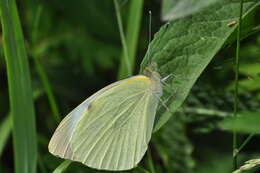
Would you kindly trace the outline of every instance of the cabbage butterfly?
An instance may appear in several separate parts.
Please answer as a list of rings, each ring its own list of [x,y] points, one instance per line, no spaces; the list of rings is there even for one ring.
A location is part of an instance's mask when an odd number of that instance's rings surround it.
[[[151,137],[157,106],[162,93],[161,78],[157,71],[157,67],[155,63],[151,63],[145,70],[143,75],[134,76],[111,84],[92,95],[72,111],[62,120],[51,139],[48,147],[50,153],[59,157],[80,162],[90,167],[105,170],[126,170],[134,168],[140,161],[146,152]]]

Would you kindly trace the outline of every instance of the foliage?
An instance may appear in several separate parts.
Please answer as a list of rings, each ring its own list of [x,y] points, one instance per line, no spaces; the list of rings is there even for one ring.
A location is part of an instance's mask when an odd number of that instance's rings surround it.
[[[235,31],[235,27],[230,28],[227,25],[229,21],[237,20],[239,3],[231,3],[227,0],[223,0],[212,6],[191,17],[187,17],[177,21],[167,24],[157,33],[151,45],[151,52],[149,58],[147,54],[142,65],[142,70],[149,62],[153,61],[157,62],[160,71],[163,76],[167,74],[173,74],[177,76],[170,82],[172,89],[170,96],[174,95],[174,99],[169,99],[171,112],[168,111],[162,114],[158,122],[155,126],[155,130],[158,130],[170,117],[172,112],[175,112],[183,102],[197,79],[207,65],[225,43],[229,36]],[[246,3],[244,9],[251,11],[255,8],[257,4]],[[216,12],[212,14],[212,10]]]

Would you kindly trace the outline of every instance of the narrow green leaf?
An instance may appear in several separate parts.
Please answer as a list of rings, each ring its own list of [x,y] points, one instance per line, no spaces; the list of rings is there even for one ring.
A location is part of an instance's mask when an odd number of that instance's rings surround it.
[[[190,15],[193,13],[197,12],[203,8],[207,7],[208,6],[217,2],[217,0],[177,0],[163,0],[162,3],[162,19],[165,21],[172,20]]]
[[[129,2],[130,4],[128,16],[128,20],[126,34],[126,45],[128,50],[129,56],[129,60],[130,66],[133,70],[134,68],[134,63],[136,58],[136,54],[137,44],[139,36],[140,27],[143,9],[143,0],[133,0]],[[126,67],[124,57],[122,57],[121,60],[119,69],[118,78],[121,79],[128,76],[127,75]]]
[[[157,62],[160,74],[164,77],[170,74],[174,76],[172,80],[173,81],[167,80],[172,87],[172,92],[173,97],[168,101],[171,112],[165,111],[161,115],[155,127],[155,131],[165,124],[171,116],[181,105],[187,96],[191,88],[202,72],[212,59],[222,47],[227,39],[235,30],[237,26],[231,27],[226,25],[231,21],[237,20],[239,5],[238,3],[233,3],[228,0],[222,0],[217,3],[204,9],[204,10],[190,17],[186,17],[169,23],[162,27],[155,37],[151,44],[150,58],[146,55],[141,66],[141,70],[145,68],[151,61]],[[260,3],[244,3],[244,16],[246,16],[256,8]]]
[[[48,99],[51,109],[53,116],[57,123],[60,122],[61,119],[59,111],[56,100],[54,95],[53,90],[50,83],[47,75],[40,61],[37,57],[33,56],[33,57],[35,64],[36,69],[38,74],[40,78],[45,91],[47,95]]]
[[[61,173],[65,171],[71,163],[73,161],[67,160],[63,161],[53,172],[54,173]]]
[[[260,121],[260,111],[256,112],[243,112],[238,114],[237,117],[228,118],[222,121],[221,124],[220,124],[223,129],[229,130],[233,130],[244,133],[255,133],[260,134],[260,125],[259,127]]]
[[[51,108],[52,114],[57,123],[61,120],[59,111],[55,97],[49,80],[44,68],[41,63],[39,58],[36,52],[34,51],[32,51],[32,55],[35,65],[37,72],[40,78],[45,91]],[[36,46],[38,39],[38,34],[39,24],[40,18],[42,14],[42,9],[43,9],[42,5],[38,5],[37,7],[36,5],[35,13],[33,21],[34,21],[32,27],[33,25],[32,36],[32,47]]]
[[[4,41],[3,45],[7,68],[8,81],[10,102],[13,124],[13,138],[15,161],[15,171],[18,173],[32,173],[36,172],[37,154],[36,131],[35,119],[33,102],[31,84],[28,61],[24,44],[24,40],[16,6],[15,0],[0,0],[0,8],[2,28]]]
[[[123,61],[124,63],[126,68],[126,72],[127,76],[128,76],[132,75],[132,71],[133,71],[130,65],[128,49],[126,43],[125,36],[124,32],[123,27],[121,16],[120,9],[119,5],[118,0],[113,0],[115,8],[116,15],[117,19],[117,21],[119,29],[120,37],[123,49],[123,51],[124,57],[123,55],[124,61]]]
[[[7,142],[7,141],[12,129],[12,118],[10,113],[9,112],[6,116],[6,117],[3,121],[0,126],[0,157],[1,157],[3,150]],[[33,92],[33,98],[36,99],[40,96],[42,95],[42,91],[41,90],[37,90]]]

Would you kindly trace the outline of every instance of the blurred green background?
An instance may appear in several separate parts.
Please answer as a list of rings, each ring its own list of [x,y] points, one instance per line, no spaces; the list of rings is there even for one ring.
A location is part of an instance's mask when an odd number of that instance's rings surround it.
[[[55,0],[51,1],[37,0],[26,0],[22,1],[16,1],[25,39],[25,44],[29,59],[36,117],[38,153],[37,172],[52,172],[63,160],[55,157],[49,153],[47,148],[49,140],[60,120],[58,116],[62,118],[89,96],[103,87],[117,80],[119,75],[119,70],[122,57],[122,47],[113,1],[79,0],[75,2],[64,0]],[[191,172],[202,173],[220,173],[232,172],[232,134],[223,130],[218,126],[218,122],[232,113],[233,109],[234,60],[236,44],[227,45],[217,54],[197,81],[185,102],[175,116],[159,131],[153,135],[150,150],[151,156],[146,155],[142,161],[139,167],[129,172],[154,172],[187,173]],[[260,109],[260,35],[258,31],[241,40],[241,69],[239,79],[240,84],[239,97],[239,110],[245,110],[256,111]],[[10,119],[6,119],[9,112],[9,103],[7,73],[1,39],[0,56],[0,111],[1,133],[6,134],[7,138],[0,137],[0,172],[7,173],[14,172],[12,138],[9,134],[11,126]],[[152,11],[151,35],[153,36],[165,22],[161,21],[161,2],[157,0],[144,1],[141,11],[140,31],[136,45],[136,52],[134,64],[134,74],[138,73],[141,62],[147,51],[149,39],[149,10]],[[57,104],[56,115],[51,108],[37,69],[34,59],[35,57],[43,68],[48,78]],[[240,164],[249,159],[260,157],[260,136],[255,137],[247,144],[238,158]],[[128,20],[129,10],[131,2],[127,1],[119,1],[124,29],[132,24]],[[80,163],[72,163],[66,171],[71,172],[102,172],[88,168]],[[242,143],[248,135],[240,134],[237,142]],[[259,19],[260,14],[259,9],[254,14],[254,19]]]

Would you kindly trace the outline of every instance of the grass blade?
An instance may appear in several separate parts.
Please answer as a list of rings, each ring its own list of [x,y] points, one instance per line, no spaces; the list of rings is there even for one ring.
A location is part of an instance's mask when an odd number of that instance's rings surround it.
[[[120,35],[121,40],[123,48],[124,60],[123,58],[124,62],[124,63],[126,67],[126,72],[127,76],[133,75],[132,74],[132,70],[130,64],[128,51],[125,38],[122,22],[121,17],[119,5],[117,0],[112,1],[114,2],[114,3],[116,14],[118,24]]]
[[[7,142],[7,141],[12,129],[12,118],[10,113],[9,112],[6,116],[6,117],[3,121],[0,126],[0,158],[2,155],[2,153]],[[42,95],[42,92],[39,90],[37,90],[33,92],[33,96],[34,100],[38,98],[38,97]]]
[[[54,173],[61,173],[65,171],[72,162],[73,161],[67,160],[63,161],[53,172]]]
[[[131,69],[134,69],[134,67],[136,56],[137,43],[138,41],[141,21],[143,8],[143,0],[133,0],[129,2],[131,3],[130,4],[127,22],[126,37],[126,45],[128,50],[129,58],[128,56]],[[124,55],[122,55],[122,56],[119,69],[118,78],[121,79],[125,77],[127,77],[127,72],[125,60]]]
[[[15,169],[16,173],[32,173],[36,172],[37,156],[36,128],[35,121],[35,116],[32,96],[32,92],[30,76],[29,69],[28,60],[24,44],[24,40],[16,6],[15,0],[2,0],[0,3],[1,20],[4,42],[3,46],[7,67],[8,82],[10,102],[10,107],[12,115],[13,125],[13,138],[15,161]]]
[[[36,70],[39,76],[45,91],[49,102],[52,113],[53,116],[56,121],[56,122],[60,122],[61,120],[59,111],[56,100],[54,95],[53,90],[50,83],[47,75],[38,57],[37,52],[36,54],[33,50],[32,55],[33,59],[35,64]],[[40,5],[38,5],[35,14],[35,18],[33,23],[32,38],[32,45],[35,46],[37,41],[38,35],[39,24],[40,18],[42,14],[42,6]]]

